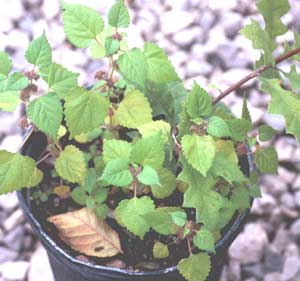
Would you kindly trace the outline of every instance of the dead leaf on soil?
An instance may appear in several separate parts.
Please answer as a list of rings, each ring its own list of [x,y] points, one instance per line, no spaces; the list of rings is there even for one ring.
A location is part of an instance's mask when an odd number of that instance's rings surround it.
[[[54,224],[59,231],[59,234],[62,240],[68,245],[75,250],[86,255],[104,258],[105,257],[112,257],[122,252],[118,233],[109,226],[105,221],[100,219],[91,211],[86,208],[81,209],[81,210],[53,216],[48,218],[48,221]]]

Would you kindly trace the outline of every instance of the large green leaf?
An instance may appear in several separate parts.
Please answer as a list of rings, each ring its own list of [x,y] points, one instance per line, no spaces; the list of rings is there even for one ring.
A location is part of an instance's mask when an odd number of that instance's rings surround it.
[[[116,140],[112,139],[114,140],[104,140],[103,149],[103,158],[105,163],[108,163],[109,161],[121,158],[129,162],[132,148],[131,143],[129,143],[125,141],[120,140]]]
[[[93,39],[95,39],[98,34],[101,33],[104,27],[104,21],[96,11],[88,7],[82,5],[76,4],[69,4],[63,3],[63,18],[64,30],[68,39],[69,39],[71,43],[80,48],[86,48],[89,46]]]
[[[43,173],[38,169],[36,168],[36,164],[34,160],[28,157],[2,150],[0,153],[0,194],[3,194],[15,191],[26,187],[28,188],[37,186],[41,181],[43,177]]]
[[[150,229],[150,227],[144,217],[147,214],[154,211],[155,207],[154,202],[149,197],[145,196],[141,198],[134,197],[133,199],[121,201],[115,211],[116,217],[118,223],[126,227],[129,231],[143,239],[145,235]]]
[[[207,131],[209,135],[219,138],[228,137],[232,136],[231,135],[230,129],[226,121],[221,118],[217,116],[213,116],[209,119]]]
[[[199,249],[202,250],[211,252],[215,252],[215,241],[213,232],[212,232],[208,229],[204,227],[201,227],[201,228],[194,237],[193,241],[195,246]]]
[[[72,97],[68,98],[64,105],[65,109],[65,117],[68,128],[72,136],[76,136],[83,133],[87,133],[98,127],[103,124],[108,112],[109,107],[109,103],[107,98],[103,97],[96,93],[87,91],[86,89],[77,87],[74,91]]]
[[[170,124],[162,120],[156,120],[158,121],[153,121],[149,123],[144,124],[138,127],[138,129],[141,134],[144,138],[152,135],[156,133],[161,133],[163,139],[166,144],[170,138],[171,134],[171,128]]]
[[[39,67],[46,67],[51,64],[52,58],[52,53],[51,48],[47,39],[45,35],[45,33],[44,32],[41,36],[31,42],[27,50],[26,51],[25,56],[28,62],[35,65]]]
[[[0,74],[5,75],[3,76],[7,76],[9,73],[12,67],[12,63],[10,58],[8,54],[6,52],[2,51],[0,51],[0,62],[1,60],[0,69]]]
[[[118,0],[117,3],[112,6],[109,12],[108,18],[109,20],[109,24],[114,27],[121,27],[126,28],[129,26],[130,22],[130,18],[128,10],[125,4],[124,5],[124,0]]]
[[[28,105],[27,110],[27,115],[33,124],[40,130],[45,133],[49,135],[54,139],[56,139],[58,131],[62,121],[63,115],[63,110],[61,102],[58,96],[54,93],[49,93],[45,95],[38,98],[34,100]]]
[[[272,139],[276,133],[276,131],[271,127],[267,125],[263,125],[259,127],[259,140],[263,142],[264,142],[268,141]]]
[[[278,170],[278,155],[276,151],[273,147],[269,147],[264,149],[263,149],[256,152],[255,155],[255,162],[257,166],[258,169],[263,173],[277,174]]]
[[[175,191],[176,187],[176,178],[174,174],[170,171],[169,170],[164,168],[159,168],[158,173],[160,185],[157,184],[151,185],[151,189],[153,194],[155,198],[160,199],[166,198],[168,197]]]
[[[72,145],[67,145],[69,146],[66,146],[57,159],[55,163],[55,169],[60,177],[72,183],[83,183],[87,172],[86,163],[83,153],[76,147]]]

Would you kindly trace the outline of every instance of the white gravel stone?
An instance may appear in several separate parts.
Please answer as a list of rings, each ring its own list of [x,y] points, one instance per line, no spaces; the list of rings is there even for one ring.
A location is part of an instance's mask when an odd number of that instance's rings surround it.
[[[1,23],[2,21],[2,17],[8,17],[14,20],[18,19],[22,16],[24,11],[23,8],[22,1],[18,0],[1,0],[0,3],[0,13]]]
[[[3,264],[0,265],[0,271],[5,280],[10,281],[21,281],[25,279],[26,277],[27,272],[29,268],[29,262],[25,261],[17,261],[13,262],[7,262]]]
[[[282,281],[281,276],[282,275],[278,272],[271,272],[273,273],[269,273],[265,275],[264,280],[265,281]]]
[[[8,193],[10,194],[2,195],[0,197],[0,208],[5,210],[5,211],[9,213],[15,208],[18,206],[18,197],[17,199],[16,193]]]
[[[15,29],[14,29],[10,31],[7,38],[6,45],[13,48],[19,48],[23,50],[28,46],[29,42],[29,38],[27,34],[19,30]],[[24,54],[23,55],[24,57]]]
[[[60,10],[60,1],[56,0],[43,0],[42,10],[44,15],[48,20],[52,19],[56,16],[57,16]]]
[[[263,198],[259,198],[255,199],[251,210],[252,213],[257,215],[270,214],[273,212],[277,204],[276,200],[271,195],[267,194],[263,194],[262,197]]]
[[[210,0],[209,3],[209,7],[214,10],[214,9],[227,10],[231,10],[237,6],[238,2],[238,0],[227,0],[225,5],[224,0]]]
[[[13,228],[24,220],[23,214],[21,209],[18,209],[14,212],[4,221],[3,226],[6,231],[11,231]]]
[[[195,16],[193,13],[185,11],[172,10],[168,12],[167,12],[162,15],[161,16],[161,24],[162,32],[166,34],[170,34],[175,33],[186,28],[191,25],[194,21],[195,20]]]
[[[281,275],[281,280],[284,281],[288,281],[297,276],[299,276],[300,272],[300,260],[298,256],[289,256],[288,258],[287,256],[286,262],[285,260],[283,271]]]
[[[178,32],[174,34],[173,39],[174,42],[181,47],[185,47],[190,46],[193,42],[198,41],[202,42],[203,40],[203,33],[201,29],[197,27],[192,27],[194,28],[189,28]]]
[[[286,206],[286,207],[291,209],[295,208],[296,204],[294,197],[294,195],[289,192],[285,192],[281,197],[281,203]]]
[[[23,140],[23,137],[18,134],[19,135],[12,135],[5,137],[0,146],[0,149],[6,150],[14,153],[18,151]]]

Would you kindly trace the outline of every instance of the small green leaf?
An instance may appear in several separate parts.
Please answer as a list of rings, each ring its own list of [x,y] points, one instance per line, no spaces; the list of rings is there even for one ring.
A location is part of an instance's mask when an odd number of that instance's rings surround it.
[[[244,141],[247,137],[247,133],[251,130],[252,126],[252,125],[249,121],[242,119],[231,119],[227,121],[231,134],[232,139],[236,141],[240,142]]]
[[[268,141],[272,139],[276,133],[276,131],[271,127],[267,125],[262,125],[259,129],[259,137],[260,141],[264,142]]]
[[[151,185],[151,190],[153,194],[154,197],[158,199],[162,199],[168,197],[175,191],[176,187],[176,178],[174,174],[170,171],[169,170],[164,168],[159,168],[158,173],[160,185],[157,184]]]
[[[90,92],[83,88],[78,87],[73,89],[73,94],[72,98],[68,98],[64,105],[65,109],[65,117],[67,125],[72,137],[77,136],[83,133],[87,133],[93,130],[103,124],[108,112],[109,108],[109,103],[107,98],[103,97],[96,93]]]
[[[294,91],[299,90],[300,86],[300,73],[298,73],[295,65],[294,64],[291,68],[290,72],[288,73],[284,73],[287,78],[288,78],[292,88]]]
[[[249,121],[251,123],[252,123],[252,119],[248,108],[248,104],[247,102],[246,95],[244,95],[243,102],[242,115],[242,119]]]
[[[105,44],[106,56],[111,56],[116,53],[117,53],[120,47],[120,41],[112,38],[113,37],[108,37],[107,39],[106,37]]]
[[[86,192],[88,192],[90,194],[92,193],[95,187],[97,178],[95,169],[89,168],[87,171],[84,182],[82,186]]]
[[[116,220],[117,220],[119,224],[126,227],[129,231],[143,239],[145,235],[150,229],[150,227],[144,217],[144,215],[154,211],[155,207],[154,202],[149,197],[145,196],[141,198],[134,197],[133,199],[121,201],[115,211],[116,216]]]
[[[187,214],[185,212],[181,211],[173,211],[175,212],[170,212],[171,217],[173,221],[177,226],[181,227],[185,226],[185,225],[187,221]]]
[[[41,36],[31,42],[25,54],[25,56],[28,62],[39,67],[45,67],[49,66],[52,60],[52,53],[51,48],[44,32]]]
[[[193,167],[195,169],[205,176],[212,165],[216,152],[216,146],[214,141],[212,137],[208,136],[187,135],[182,138],[182,146],[184,155],[188,161]]]
[[[147,165],[152,167],[157,170],[162,166],[165,156],[164,149],[164,145],[161,137],[158,133],[149,137],[141,139],[133,145],[131,156],[131,160],[132,162],[140,165],[145,166]]]
[[[255,153],[255,162],[260,172],[270,174],[277,174],[278,172],[278,155],[276,151],[273,147],[271,147],[264,149],[260,150]]]
[[[82,5],[74,4],[69,4],[63,3],[63,20],[64,30],[67,37],[71,43],[80,48],[86,48],[89,46],[93,39],[95,39],[98,34],[101,33],[104,27],[104,21],[96,11],[88,7]]]
[[[81,187],[77,187],[72,191],[71,196],[73,201],[80,205],[85,206],[86,204],[86,203],[88,196],[85,190]]]
[[[192,90],[189,95],[188,95],[186,104],[187,110],[187,112],[191,118],[191,119],[195,119],[201,117],[205,117],[209,116],[212,112],[212,100],[208,93],[198,85],[195,83]]]
[[[241,210],[248,209],[251,207],[250,200],[249,192],[248,188],[242,187],[244,186],[239,186],[234,189],[231,196],[231,200],[237,210]]]
[[[159,179],[159,177],[156,171],[156,170],[151,167],[147,165],[145,165],[142,171],[137,177],[139,181],[140,182],[146,185],[156,185],[161,186]]]
[[[129,162],[131,153],[131,149],[132,149],[131,145],[132,144],[125,141],[119,140],[104,140],[103,149],[103,159],[105,163],[108,163],[109,161],[121,158]]]
[[[89,132],[80,134],[81,135],[74,136],[74,138],[78,143],[85,144],[93,141],[99,137],[102,133],[103,132],[101,128],[95,128],[95,129]]]
[[[209,256],[205,253],[201,253],[196,255],[192,255],[188,258],[184,259],[181,260],[178,265],[178,269],[180,273],[186,280],[191,281],[205,281],[209,274],[211,270],[211,261]]]
[[[159,259],[164,259],[168,257],[169,257],[169,251],[168,246],[160,242],[156,242],[154,245],[153,250],[153,254],[154,258]]]
[[[79,75],[78,73],[74,73],[68,70],[61,65],[55,63],[51,63],[49,66],[40,69],[40,74],[44,81],[48,84],[49,88],[59,95],[60,98],[64,99],[66,95],[73,87],[77,86],[77,79]]]
[[[145,89],[145,83],[147,78],[148,72],[148,66],[147,62],[146,57],[143,52],[139,49],[135,48],[131,50],[120,56],[118,60],[119,70],[124,79],[129,83],[135,85],[141,89]]]
[[[68,181],[72,183],[83,183],[86,173],[86,164],[83,153],[76,147],[72,145],[67,145],[63,151],[57,159],[55,163],[55,169],[59,176]]]
[[[104,185],[115,185],[120,187],[124,187],[129,185],[133,182],[133,178],[129,170],[129,162],[124,159],[116,159],[111,161],[106,165],[106,166],[100,179],[101,180],[106,184]]]
[[[59,128],[61,124],[63,117],[63,110],[61,102],[58,96],[54,93],[49,93],[36,99],[31,102],[28,106],[26,110],[27,111],[27,115],[33,124],[35,124],[38,129],[45,133],[49,135],[54,139],[58,138],[57,137]]]
[[[171,131],[171,125],[168,123],[162,120],[156,120],[158,121],[153,121],[149,123],[144,124],[138,127],[139,132],[140,132],[143,137],[144,138],[152,135],[156,133],[161,133],[163,139],[166,144],[169,139],[170,139]]]
[[[106,218],[109,211],[109,209],[107,205],[105,204],[100,204],[102,205],[98,205],[95,209],[95,213],[97,217],[101,219],[105,219]]]
[[[126,93],[124,99],[122,100],[116,113],[116,117],[120,125],[125,127],[134,129],[139,127],[145,124],[152,122],[152,110],[147,99],[144,94],[136,90],[131,90]]]
[[[125,4],[124,5],[124,0],[118,0],[117,3],[112,6],[109,12],[108,18],[109,22],[110,25],[117,28],[122,27],[122,28],[126,28],[129,26],[130,22],[130,18],[128,10]]]
[[[6,52],[2,51],[0,51],[0,62],[1,60],[0,69],[0,74],[3,74],[4,76],[8,76],[9,73],[12,67],[12,63],[10,58],[8,54]]]
[[[215,252],[215,243],[214,234],[208,229],[204,227],[201,227],[201,228],[194,237],[193,241],[195,246],[199,249],[204,251]]]
[[[228,124],[227,125],[226,121],[219,117],[215,116],[214,116],[209,119],[207,131],[209,135],[219,138],[228,137],[232,134],[231,133]]]
[[[25,188],[29,188],[37,186],[43,178],[43,174],[40,170],[36,168],[36,164],[34,160],[29,157],[25,156],[15,153],[11,153],[7,151],[1,150],[0,153],[0,194],[4,194]]]

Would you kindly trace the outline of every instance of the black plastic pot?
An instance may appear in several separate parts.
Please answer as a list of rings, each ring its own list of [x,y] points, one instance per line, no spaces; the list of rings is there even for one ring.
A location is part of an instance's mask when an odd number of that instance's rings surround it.
[[[50,261],[56,281],[118,281],[122,280],[153,281],[180,281],[184,280],[178,273],[176,266],[156,271],[146,272],[137,272],[121,269],[113,268],[97,265],[88,264],[78,260],[71,256],[52,239],[44,230],[32,210],[30,200],[30,190],[24,189],[18,192],[18,196],[22,209],[35,233],[46,248]],[[241,231],[248,218],[249,210],[241,214],[237,214],[225,230],[221,239],[216,246],[216,255],[212,256],[212,270],[208,281],[218,281],[224,264],[227,258],[227,251],[232,242]],[[46,136],[39,132],[37,133],[31,133],[26,140],[22,149],[21,153],[36,159],[40,157],[44,151],[47,144],[47,140]],[[252,157],[244,157],[240,162],[246,174],[254,168]],[[41,280],[44,278],[41,275]]]

